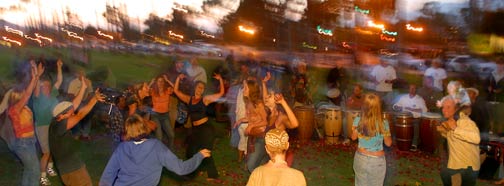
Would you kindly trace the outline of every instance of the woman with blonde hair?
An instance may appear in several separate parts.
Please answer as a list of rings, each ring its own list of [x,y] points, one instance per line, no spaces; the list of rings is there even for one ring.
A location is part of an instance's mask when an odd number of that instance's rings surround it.
[[[140,115],[134,114],[127,119],[125,123],[125,128],[124,141],[116,149],[110,159],[101,177],[99,185],[103,186],[110,185],[136,185],[140,186],[149,185],[158,185],[163,167],[179,175],[184,175],[193,172],[201,163],[204,158],[211,156],[210,151],[205,148],[196,153],[189,159],[185,161],[181,160],[161,142],[156,139],[149,139],[148,137],[152,130]]]
[[[355,118],[352,129],[352,140],[358,139],[358,148],[355,154],[353,167],[355,174],[355,186],[366,185],[383,185],[386,171],[386,164],[385,153],[383,149],[383,143],[389,147],[392,145],[392,141],[388,121],[382,119],[381,102],[379,97],[375,94],[364,94],[364,101],[361,110],[361,116]]]

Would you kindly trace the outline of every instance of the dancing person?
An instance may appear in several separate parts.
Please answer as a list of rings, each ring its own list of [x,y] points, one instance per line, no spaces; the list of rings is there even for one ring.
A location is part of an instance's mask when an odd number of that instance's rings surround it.
[[[151,81],[150,86],[151,87],[150,94],[152,98],[152,112],[151,119],[158,125],[155,132],[156,138],[162,141],[163,139],[163,131],[167,135],[168,139],[168,147],[174,152],[174,142],[175,136],[174,129],[171,125],[169,111],[170,113],[170,98],[173,93],[173,87],[169,84],[170,81],[166,75],[161,75],[163,76],[159,76]]]
[[[245,131],[248,126],[248,121],[246,115],[246,105],[244,99],[244,90],[247,85],[246,86],[246,81],[243,81],[243,82],[242,86],[238,89],[237,98],[236,96],[235,115],[236,121],[233,123],[232,130],[236,130],[238,133],[238,142],[237,146],[238,152],[238,162],[241,162],[246,154],[247,154],[247,145],[248,137],[249,136],[245,135]]]
[[[31,69],[31,74],[29,84],[24,89],[21,87],[15,87],[9,96],[9,105],[7,109],[7,114],[12,123],[12,127],[15,135],[15,139],[11,149],[21,161],[23,165],[23,171],[22,180],[20,185],[25,186],[35,186],[39,185],[40,171],[40,164],[37,151],[33,118],[33,114],[31,110],[27,105],[29,100],[43,70],[42,63],[37,67],[34,61],[30,61]]]
[[[35,119],[37,138],[42,153],[42,157],[40,159],[40,168],[41,172],[40,183],[42,185],[50,185],[51,183],[47,177],[47,173],[50,176],[56,176],[57,174],[53,167],[53,163],[50,157],[48,137],[49,125],[51,121],[52,117],[52,110],[58,102],[57,96],[58,92],[63,80],[62,69],[63,62],[58,58],[57,65],[57,77],[56,81],[53,86],[50,79],[45,79],[39,80],[40,84],[35,87],[33,98],[33,112]],[[43,72],[39,71],[38,73],[42,75]]]
[[[81,82],[81,78],[86,76],[85,75],[85,71],[82,69],[78,69],[75,73],[75,78],[69,83],[67,92],[69,96],[71,99],[75,98],[78,94],[82,86],[86,86],[87,88],[84,96],[82,101],[83,103],[87,103],[92,97],[93,90],[92,83],[89,79],[85,78],[85,83]],[[80,139],[83,140],[87,141],[91,140],[90,134],[91,128],[91,119],[93,115],[94,114],[88,114],[86,117],[81,120],[77,126],[72,129],[72,131],[75,137]]]
[[[437,101],[436,104],[437,107],[442,107],[443,101],[447,98],[453,98],[457,105],[458,104],[466,106],[470,106],[471,102],[466,90],[462,87],[462,84],[458,81],[450,81],[447,86],[447,89],[448,95]]]
[[[382,116],[380,98],[375,94],[364,94],[364,103],[362,106],[362,113],[360,117],[355,118],[352,129],[352,140],[358,139],[358,147],[354,157],[354,162],[353,167],[355,174],[355,186],[368,185],[383,185],[386,172],[386,164],[385,153],[383,149],[383,144],[389,147],[392,145],[392,141],[388,121],[383,119]]]
[[[192,132],[188,138],[189,140],[186,152],[186,157],[189,158],[198,151],[203,148],[212,150],[213,148],[215,137],[215,128],[208,122],[209,118],[206,113],[208,105],[216,101],[224,95],[224,86],[222,78],[219,74],[214,74],[214,78],[220,81],[219,92],[214,94],[204,96],[205,86],[205,82],[197,81],[195,84],[193,96],[182,93],[179,88],[180,84],[180,80],[185,78],[185,74],[180,74],[175,81],[175,87],[174,91],[176,95],[180,100],[188,105],[189,116],[192,122]],[[200,167],[207,171],[208,181],[215,181],[219,182],[218,177],[219,176],[213,158],[210,157],[205,159]]]
[[[443,167],[440,174],[444,186],[448,186],[452,185],[452,177],[457,174],[461,174],[462,185],[475,185],[480,167],[480,151],[479,147],[480,139],[480,133],[475,123],[467,116],[470,115],[470,107],[460,104],[452,96],[446,96],[442,104],[442,114],[447,120],[440,125],[436,127],[437,131],[448,141],[448,162],[447,167]],[[456,113],[458,109],[460,112]]]
[[[447,77],[447,74],[445,70],[441,66],[442,62],[440,61],[442,60],[437,58],[432,60],[431,67],[427,68],[424,74],[423,81],[423,87],[424,87],[426,91],[424,97],[428,100],[437,100],[441,98],[442,98],[444,89],[444,81]]]
[[[363,88],[360,84],[356,84],[353,86],[353,90],[352,93],[348,98],[345,105],[347,109],[356,110],[361,110],[361,105],[362,107],[364,97],[363,96]]]
[[[397,79],[396,72],[393,66],[390,65],[387,58],[383,57],[381,58],[380,59],[380,64],[376,65],[372,70],[370,74],[371,75],[371,79],[375,84],[375,90],[378,96],[380,96],[384,105],[384,108],[388,108],[391,103],[392,99],[393,88],[393,84]]]
[[[180,159],[168,148],[160,141],[156,139],[151,139],[148,137],[152,130],[141,116],[134,114],[126,119],[125,126],[124,140],[116,149],[109,160],[102,174],[99,184],[100,186],[123,185],[136,185],[140,186],[149,185],[158,185],[159,183],[163,167],[179,175],[183,175],[191,173],[200,165],[204,158],[211,156],[211,152],[207,149],[203,149],[196,153],[189,159],[184,161]]]
[[[286,153],[289,148],[289,137],[285,130],[277,129],[272,129],[266,133],[265,138],[265,147],[266,151],[270,158],[268,163],[257,168],[253,171],[247,183],[247,186],[273,186],[278,185],[301,186],[306,186],[306,180],[303,173],[301,171],[291,168],[287,165],[286,158]]]
[[[409,91],[407,95],[401,96],[397,102],[393,105],[393,109],[396,110],[411,113],[414,119],[412,121],[414,131],[413,136],[412,144],[410,148],[411,151],[417,151],[418,146],[419,142],[420,128],[420,118],[422,114],[428,111],[424,99],[416,93],[417,87],[415,84],[409,84]]]
[[[105,98],[97,89],[91,99],[75,113],[75,109],[79,108],[79,104],[73,104],[72,102],[64,101],[57,104],[52,111],[53,119],[49,128],[49,145],[51,153],[62,182],[66,185],[92,185],[91,179],[86,168],[85,164],[79,156],[80,144],[77,140],[73,138],[70,130],[74,127],[84,118],[88,115],[94,106],[98,101],[103,102]],[[82,85],[87,86],[84,82]]]
[[[143,100],[150,96],[149,85],[145,82],[144,82],[134,86],[133,90],[132,95],[126,98],[126,104],[128,107],[128,116],[133,116],[131,115],[137,114],[141,116],[145,119],[151,120],[150,119],[150,112],[149,107],[151,107],[147,104],[144,104]]]

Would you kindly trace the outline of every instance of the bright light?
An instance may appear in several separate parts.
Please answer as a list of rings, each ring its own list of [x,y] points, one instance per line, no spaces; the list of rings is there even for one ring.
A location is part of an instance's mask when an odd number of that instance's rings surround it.
[[[421,27],[414,27],[410,25],[412,24],[406,24],[406,29],[409,30],[418,32],[422,32],[423,30],[423,28]]]
[[[13,29],[8,26],[4,26],[6,31],[12,33],[19,35],[22,37],[24,36],[23,32],[19,30]]]
[[[205,37],[210,38],[215,38],[215,36],[210,34],[205,33],[207,32],[201,31],[200,30],[200,34]]]
[[[176,10],[186,13],[188,13],[188,10],[178,7],[174,6],[175,7],[171,7],[175,10]]]
[[[27,39],[34,41],[36,41],[36,42],[40,44],[38,45],[42,45],[42,41],[41,40],[37,38],[33,38],[27,35],[23,36]]]
[[[386,27],[382,24],[377,24],[372,21],[368,21],[368,26],[371,27],[378,28],[382,30],[386,29],[384,28]]]
[[[13,40],[8,38],[4,36],[2,37],[3,39],[4,40],[8,42],[17,44],[17,45],[21,46],[21,42],[19,41]]]
[[[66,28],[61,28],[62,31],[66,32],[69,37],[75,38],[81,40],[82,42],[84,38],[77,35],[77,33],[73,32],[70,31],[65,29]]]
[[[396,32],[388,31],[384,29],[383,28],[382,33],[384,34],[396,36],[399,34]]]
[[[273,42],[276,42],[276,38],[273,38]]]
[[[182,35],[177,34],[173,32],[170,30],[169,32],[169,36],[171,36],[182,40],[183,38],[184,40],[184,36]]]
[[[355,6],[355,11],[358,12],[365,14],[369,14],[370,12],[370,10],[362,9],[357,6]]]
[[[113,36],[111,35],[106,34],[101,32],[101,31],[98,30],[97,33],[101,36],[103,36],[109,38],[111,40],[113,40]]]
[[[318,33],[323,35],[332,36],[333,36],[332,30],[328,29],[326,29],[322,28],[319,24],[317,27],[317,29]]]
[[[246,33],[253,35],[255,34],[255,31],[252,29],[248,29],[241,25],[237,27],[239,28],[239,30]]]
[[[394,42],[397,40],[393,37],[388,37],[383,34],[380,34],[380,39],[386,41],[390,42]]]
[[[47,37],[45,37],[37,33],[35,33],[35,36],[38,38],[46,40],[52,43],[52,39]]]
[[[319,47],[316,46],[307,44],[308,43],[304,42],[302,44],[303,47],[308,48],[315,50]]]
[[[6,41],[1,41],[0,39],[0,45],[2,45],[10,48],[11,47],[11,43]]]

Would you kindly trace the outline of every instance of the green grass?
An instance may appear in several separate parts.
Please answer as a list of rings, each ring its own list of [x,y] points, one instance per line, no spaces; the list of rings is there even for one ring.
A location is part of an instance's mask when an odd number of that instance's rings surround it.
[[[348,147],[340,145],[326,145],[321,141],[310,141],[309,143],[301,144],[295,143],[291,145],[295,155],[293,167],[304,172],[308,185],[347,186],[353,184],[353,155],[355,151],[355,144]],[[110,69],[117,82],[117,86],[122,87],[131,83],[149,80],[172,64],[172,58],[168,56],[155,56],[128,54],[117,54],[91,51],[92,63],[86,70],[91,73],[105,69]],[[438,157],[420,152],[414,153],[392,150],[387,153],[388,175],[385,185],[442,185],[439,175],[440,161]],[[223,185],[245,185],[249,175],[242,163],[237,163],[237,151],[229,146],[228,123],[216,123],[212,118],[212,123],[216,126],[218,138],[213,153],[221,178],[226,183]],[[105,129],[99,124],[93,127],[93,141],[84,143],[80,153],[86,164],[93,181],[96,185],[111,153],[111,138],[104,135]],[[4,142],[0,140],[0,185],[19,185],[22,171],[22,166],[8,150]],[[11,72],[12,61],[20,60],[15,56],[16,52],[11,49],[0,48],[0,78],[5,82],[12,83]],[[183,181],[167,171],[163,171],[160,185],[213,185],[205,181],[206,174],[191,181]],[[330,69],[310,68],[313,80],[320,83],[313,101],[325,100],[325,77]],[[200,63],[207,71],[209,78],[216,67],[222,63],[218,60],[200,59]],[[182,129],[176,129],[177,156],[183,157],[184,149],[182,144],[186,131]],[[27,51],[36,56],[44,52],[48,56],[56,51],[66,54],[66,49],[60,50],[51,49],[45,50],[31,48],[22,52],[23,56]],[[399,72],[401,77],[410,82],[420,81],[421,76],[415,75],[409,75]],[[355,82],[360,76],[355,70],[350,70],[351,82]],[[62,185],[58,178],[50,178],[54,186]],[[479,181],[478,185],[492,185],[486,181]],[[77,66],[69,62],[66,56],[64,61],[72,67]]]

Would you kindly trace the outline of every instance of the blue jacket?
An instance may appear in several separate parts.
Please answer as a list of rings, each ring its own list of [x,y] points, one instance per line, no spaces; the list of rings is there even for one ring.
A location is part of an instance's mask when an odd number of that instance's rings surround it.
[[[114,152],[109,161],[101,177],[99,185],[101,186],[116,185],[127,185],[150,186],[158,185],[161,175],[162,169],[164,167],[173,172],[179,175],[184,175],[193,172],[200,164],[204,158],[202,154],[198,152],[191,159],[184,161],[181,160],[174,154],[163,144],[158,139],[149,139],[141,143],[130,141],[121,143]]]

